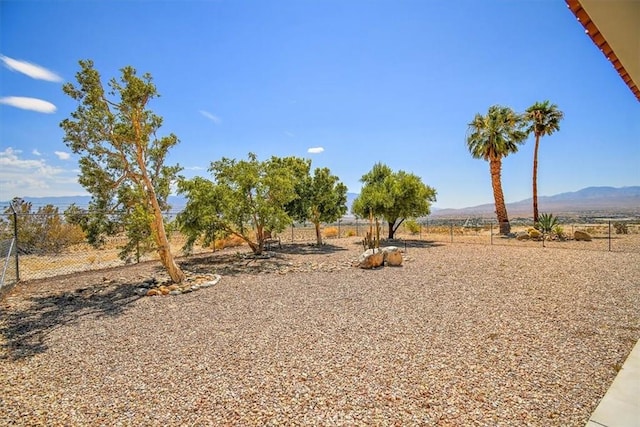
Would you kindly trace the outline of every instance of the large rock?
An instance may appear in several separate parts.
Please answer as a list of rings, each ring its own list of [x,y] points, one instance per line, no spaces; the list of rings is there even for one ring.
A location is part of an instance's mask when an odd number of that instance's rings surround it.
[[[528,232],[524,231],[521,231],[516,234],[516,239],[520,241],[525,240],[529,240],[530,238],[530,236]]]
[[[588,233],[586,231],[576,230],[574,233],[574,239],[577,241],[590,241],[592,240],[592,236]]]
[[[365,269],[370,269],[379,267],[383,265],[384,261],[384,253],[379,249],[369,249],[360,255],[358,262],[358,267]]]
[[[403,261],[402,252],[398,247],[392,246],[382,248],[384,255],[384,261],[385,265],[392,266],[401,266]]]

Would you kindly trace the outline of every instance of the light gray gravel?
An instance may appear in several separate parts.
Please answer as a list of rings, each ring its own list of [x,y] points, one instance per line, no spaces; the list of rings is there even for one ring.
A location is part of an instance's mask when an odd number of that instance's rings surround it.
[[[81,291],[77,282],[19,284],[0,305],[0,425],[190,425],[294,425],[583,426],[640,335],[640,253],[614,253],[550,248],[440,244],[409,248],[403,267],[366,271],[348,266],[361,250],[353,238],[333,241],[335,251],[281,251],[276,258],[248,263],[223,252],[216,254],[225,262],[192,261],[189,268],[223,275],[218,285],[179,296],[139,297],[133,292],[148,270],[116,270],[97,276],[86,275]]]

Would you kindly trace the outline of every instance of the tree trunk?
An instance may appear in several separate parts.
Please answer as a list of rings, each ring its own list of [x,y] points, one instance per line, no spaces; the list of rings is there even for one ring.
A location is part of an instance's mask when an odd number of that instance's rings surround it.
[[[540,134],[536,134],[535,137],[534,160],[533,163],[533,218],[534,224],[538,222],[539,218],[538,206],[537,187],[537,178],[538,156],[538,151]]]
[[[510,233],[510,226],[501,183],[501,158],[490,158],[490,171],[497,218],[499,224],[500,234],[506,235]]]
[[[388,223],[388,239],[393,239],[395,231],[393,227],[395,222],[387,221]]]
[[[180,283],[184,281],[186,277],[183,271],[179,267],[175,261],[167,237],[161,210],[153,187],[148,186],[152,184],[147,181],[147,189],[152,206],[154,218],[152,224],[152,233],[155,238],[161,263],[164,266],[172,281],[176,283]]]
[[[320,226],[320,222],[314,222],[315,228],[316,237],[317,241],[317,245],[322,245],[322,239]]]

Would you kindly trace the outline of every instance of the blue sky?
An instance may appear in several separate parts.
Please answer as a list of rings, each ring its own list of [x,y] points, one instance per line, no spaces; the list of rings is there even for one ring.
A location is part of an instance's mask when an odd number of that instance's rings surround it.
[[[560,132],[542,139],[539,156],[539,195],[551,195],[592,186],[640,186],[640,104],[562,1],[428,1],[299,0],[293,1],[0,1],[0,201],[17,196],[53,196],[86,194],[77,183],[78,159],[65,145],[59,123],[76,109],[75,103],[61,92],[62,83],[75,80],[79,59],[93,59],[105,82],[127,65],[152,74],[161,97],[148,106],[165,119],[161,134],[175,133],[181,140],[168,159],[181,164],[184,176],[207,175],[210,162],[224,157],[243,158],[252,151],[262,158],[293,155],[312,159],[312,167],[329,167],[354,193],[360,190],[359,178],[377,162],[413,173],[438,191],[437,208],[464,207],[493,202],[488,163],[471,157],[464,142],[468,124],[476,113],[485,113],[492,104],[508,105],[519,113],[535,102],[549,99],[566,114]],[[504,159],[502,180],[507,203],[531,197],[532,136],[519,152]]]

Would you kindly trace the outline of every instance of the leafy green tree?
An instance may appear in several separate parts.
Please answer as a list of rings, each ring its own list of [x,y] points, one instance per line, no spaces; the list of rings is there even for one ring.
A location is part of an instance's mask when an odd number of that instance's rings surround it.
[[[313,223],[315,227],[316,237],[318,246],[322,244],[322,237],[320,226],[322,222],[334,222],[347,212],[347,186],[340,182],[337,176],[331,174],[330,169],[326,168],[315,168],[313,176],[309,175],[299,180],[296,186],[296,192],[298,197],[288,204],[285,208],[292,218],[298,221],[302,222],[307,220]]]
[[[541,102],[537,102],[527,109],[524,115],[525,120],[528,122],[529,126],[527,130],[528,133],[533,133],[535,137],[535,142],[533,166],[533,215],[534,223],[537,223],[539,219],[538,204],[537,179],[539,141],[542,136],[553,134],[560,129],[560,122],[564,116],[563,112],[559,110],[556,104],[552,104],[547,100]]]
[[[178,165],[172,166],[165,165],[167,154],[179,141],[175,135],[156,137],[157,132],[162,124],[162,118],[146,108],[149,102],[159,96],[150,74],[146,73],[142,77],[136,76],[136,70],[129,66],[121,69],[120,80],[112,79],[108,83],[109,91],[105,92],[100,75],[91,60],[82,60],[80,64],[80,70],[76,75],[78,86],[68,83],[63,86],[64,92],[79,103],[78,109],[60,124],[65,133],[64,141],[75,154],[81,155],[79,183],[93,196],[89,209],[100,213],[92,218],[99,223],[108,221],[109,216],[122,211],[124,224],[131,224],[131,215],[140,215],[141,209],[161,262],[173,281],[179,283],[185,279],[185,275],[178,266],[171,251],[165,227],[163,212],[168,209],[167,200],[172,183],[181,169]],[[92,229],[99,233],[107,228],[95,225]],[[139,205],[138,209],[130,209],[134,204]]]
[[[267,231],[280,232],[292,221],[284,207],[297,197],[296,190],[296,182],[309,174],[309,162],[296,157],[274,158],[259,162],[255,154],[249,152],[248,159],[239,161],[226,158],[213,162],[209,170],[214,176],[214,182],[199,177],[189,180],[181,180],[178,185],[179,192],[186,195],[188,201],[186,207],[177,217],[178,225],[188,238],[187,247],[191,246],[200,236],[209,242],[217,236],[236,235],[246,242],[256,256],[263,252]]]
[[[473,120],[468,126],[466,141],[467,146],[473,158],[482,159],[489,162],[496,212],[501,234],[510,234],[510,226],[501,181],[502,158],[518,151],[518,145],[523,143],[526,138],[527,134],[523,129],[525,125],[522,117],[508,107],[495,105],[488,108],[487,115],[476,114]]]
[[[436,200],[436,190],[422,182],[421,178],[413,174],[401,170],[395,173],[387,166],[381,163],[376,163],[371,171],[361,177],[361,182],[364,184],[360,194],[353,203],[352,210],[355,214],[363,218],[371,215],[375,218],[383,218],[388,224],[388,238],[393,239],[396,231],[407,218],[413,218],[428,215],[430,211],[431,203]]]

